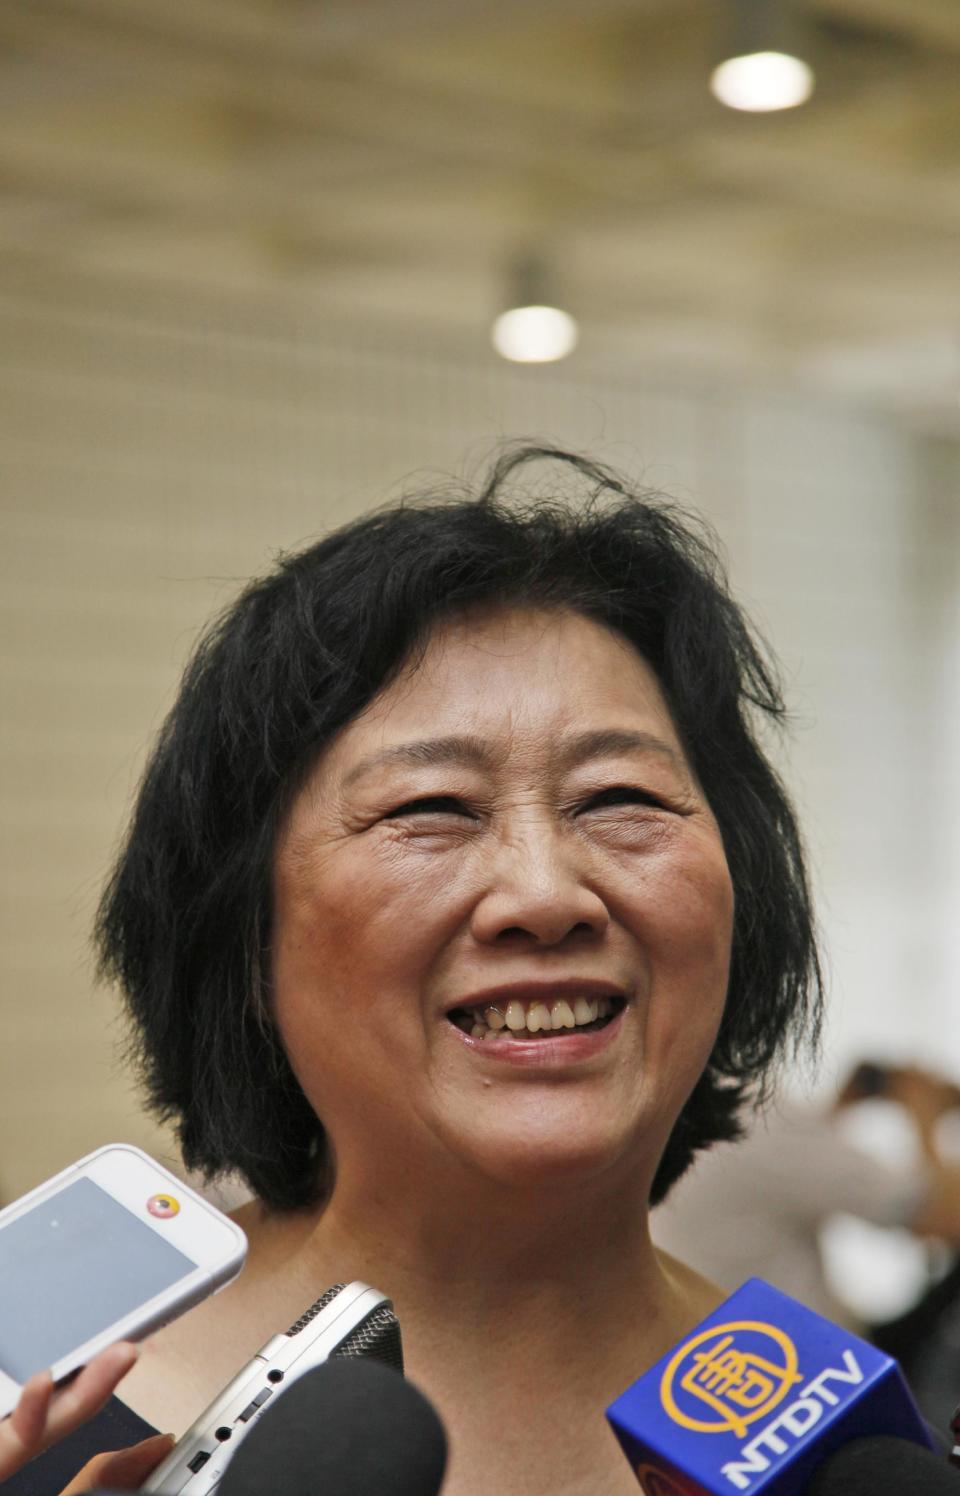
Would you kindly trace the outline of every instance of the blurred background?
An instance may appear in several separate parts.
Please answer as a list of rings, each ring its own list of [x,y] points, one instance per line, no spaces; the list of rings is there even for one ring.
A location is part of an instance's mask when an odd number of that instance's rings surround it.
[[[723,537],[736,590],[780,654],[795,722],[785,771],[804,812],[829,960],[830,1018],[821,1073],[789,1082],[816,1098],[857,1058],[916,1062],[960,1078],[960,8],[956,0],[814,0],[785,9],[762,0],[189,0],[0,0],[0,434],[2,546],[0,1195],[9,1199],[100,1142],[126,1138],[170,1159],[172,1142],[145,1118],[121,1062],[116,999],[93,982],[90,920],[147,751],[200,625],[278,555],[375,504],[449,475],[476,476],[500,439],[526,435],[584,449],[705,514]],[[772,51],[781,60],[754,70],[718,65]]]

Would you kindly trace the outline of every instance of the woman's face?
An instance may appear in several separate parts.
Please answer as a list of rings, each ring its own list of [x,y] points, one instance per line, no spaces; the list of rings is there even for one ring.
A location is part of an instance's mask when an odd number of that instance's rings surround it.
[[[641,1162],[652,1173],[678,1112],[705,1064],[720,1021],[727,983],[734,899],[718,826],[686,760],[653,671],[624,640],[574,612],[510,608],[447,621],[432,634],[425,653],[340,732],[320,758],[287,816],[275,862],[274,1002],[276,1019],[294,1070],[333,1143],[338,1169],[401,1159],[412,1168],[456,1161],[510,1182]]]

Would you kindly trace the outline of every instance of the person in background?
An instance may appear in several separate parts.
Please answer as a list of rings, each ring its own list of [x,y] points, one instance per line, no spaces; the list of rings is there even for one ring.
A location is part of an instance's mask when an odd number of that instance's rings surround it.
[[[750,1276],[762,1277],[823,1315],[864,1331],[830,1288],[824,1268],[819,1232],[829,1216],[843,1212],[882,1227],[904,1227],[924,1238],[938,1238],[960,1248],[960,1165],[940,1157],[936,1128],[944,1115],[960,1106],[960,1086],[915,1066],[891,1067],[864,1061],[853,1068],[832,1105],[818,1108],[782,1103],[757,1118],[749,1135],[734,1148],[721,1144],[703,1154],[652,1217],[651,1228],[657,1245],[682,1257],[731,1292]],[[902,1106],[916,1129],[922,1162],[897,1165],[851,1142],[838,1122],[842,1114],[854,1104],[879,1097]]]

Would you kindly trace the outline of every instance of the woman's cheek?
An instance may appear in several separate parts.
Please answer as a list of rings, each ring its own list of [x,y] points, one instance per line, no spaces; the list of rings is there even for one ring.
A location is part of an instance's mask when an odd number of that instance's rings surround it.
[[[344,879],[355,899],[385,909],[396,909],[408,917],[410,908],[419,908],[423,899],[429,900],[428,908],[456,905],[474,889],[483,864],[483,854],[477,838],[453,832],[396,835],[385,838],[377,848],[375,857],[362,856]]]
[[[734,905],[732,886],[723,851],[718,849],[712,856],[661,871],[658,934],[650,936],[658,942],[660,960],[653,962],[654,970],[659,970],[666,985],[659,1017],[678,1033],[699,1034],[708,1054],[723,1014],[729,977]]]

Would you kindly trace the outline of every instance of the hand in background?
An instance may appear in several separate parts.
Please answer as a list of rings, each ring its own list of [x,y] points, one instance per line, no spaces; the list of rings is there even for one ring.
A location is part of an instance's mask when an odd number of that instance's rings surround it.
[[[48,1372],[37,1373],[25,1383],[17,1406],[8,1417],[0,1421],[0,1481],[6,1480],[36,1455],[65,1437],[97,1413],[138,1358],[138,1348],[127,1342],[121,1342],[105,1349],[75,1376],[56,1389]]]
[[[903,1108],[915,1126],[921,1146],[928,1159],[936,1159],[936,1134],[938,1125],[945,1114],[960,1109],[960,1085],[951,1079],[916,1065],[892,1065],[865,1060],[857,1064],[847,1077],[837,1096],[836,1109],[877,1098],[894,1102]]]
[[[926,1197],[919,1208],[911,1227],[918,1235],[943,1240],[955,1248],[960,1247],[960,1164],[955,1160],[941,1158],[938,1146],[938,1124],[944,1115],[960,1107],[960,1089],[953,1081],[915,1066],[895,1067],[890,1073],[890,1098],[903,1106],[913,1120],[923,1152],[928,1179]]]
[[[935,1137],[937,1124],[946,1113],[960,1107],[960,1088],[953,1081],[915,1066],[890,1067],[888,1074],[888,1097],[903,1106],[909,1114],[917,1128],[921,1143],[928,1157],[936,1157]]]

